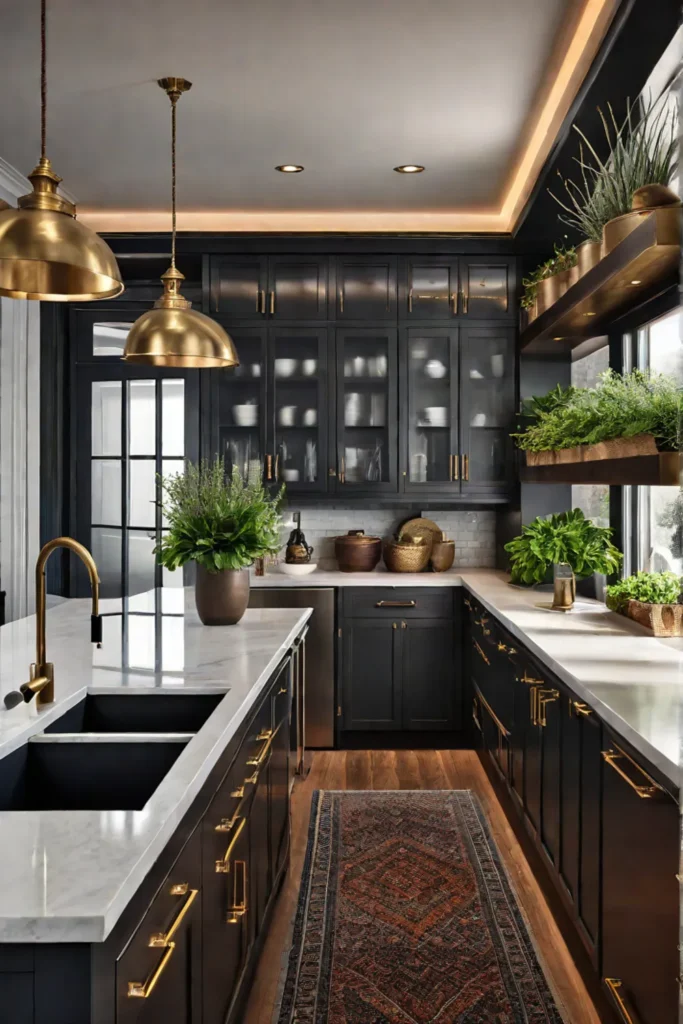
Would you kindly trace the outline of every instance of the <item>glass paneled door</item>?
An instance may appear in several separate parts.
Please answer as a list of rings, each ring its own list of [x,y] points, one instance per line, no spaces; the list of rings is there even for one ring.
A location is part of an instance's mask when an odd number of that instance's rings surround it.
[[[110,364],[102,367],[82,367],[79,372],[79,393],[84,399],[76,413],[77,531],[80,539],[90,548],[97,564],[104,598],[131,596],[162,585],[183,587],[183,573],[166,571],[156,564],[154,548],[163,534],[165,525],[160,504],[162,491],[160,478],[183,472],[186,457],[197,458],[197,382],[181,371],[153,371],[131,370]],[[80,581],[71,591],[80,594],[82,587]]]
[[[327,433],[328,423],[327,368],[328,333],[326,328],[270,328],[268,340],[272,405],[269,415],[272,425],[273,451],[268,453],[266,460],[266,479],[285,484],[288,493],[323,492],[327,491]]]
[[[397,334],[395,329],[368,328],[337,329],[336,344],[337,406],[336,413],[337,429],[336,444],[337,452],[336,479],[338,491],[363,491],[369,494],[397,490]]]
[[[238,351],[240,362],[236,367],[216,370],[211,372],[217,387],[218,433],[218,453],[225,457],[227,471],[231,472],[234,467],[238,468],[244,480],[257,482],[263,479],[267,424],[266,405],[266,328],[250,328],[230,327],[229,332]]]
[[[514,457],[510,436],[513,425],[515,405],[514,328],[472,327],[466,326],[461,329],[461,444],[460,473],[462,493],[496,494],[505,492],[514,476],[513,469]]]
[[[407,443],[404,448],[404,491],[459,491],[458,391],[459,387],[457,328],[409,328],[402,333],[402,364],[405,368],[405,385],[407,414],[402,416]]]

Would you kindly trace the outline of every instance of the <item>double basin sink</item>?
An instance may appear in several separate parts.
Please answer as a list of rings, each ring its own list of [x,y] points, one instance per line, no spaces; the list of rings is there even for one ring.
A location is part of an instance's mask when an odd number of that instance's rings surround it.
[[[141,810],[192,737],[204,724],[225,696],[225,692],[206,694],[161,693],[153,691],[147,693],[89,694],[21,747],[0,759],[0,811],[95,810]]]

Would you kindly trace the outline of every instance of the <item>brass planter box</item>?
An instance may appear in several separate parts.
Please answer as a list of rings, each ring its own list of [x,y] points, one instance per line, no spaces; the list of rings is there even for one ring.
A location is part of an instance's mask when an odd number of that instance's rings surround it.
[[[634,600],[629,600],[623,614],[647,628],[652,630],[654,637],[683,637],[683,605],[675,604],[653,604],[645,603]]]

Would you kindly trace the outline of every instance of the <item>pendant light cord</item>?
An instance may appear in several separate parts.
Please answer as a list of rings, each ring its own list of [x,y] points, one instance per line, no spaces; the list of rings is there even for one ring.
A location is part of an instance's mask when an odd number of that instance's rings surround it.
[[[179,93],[173,92],[170,97],[171,101],[172,145],[172,222],[171,257],[171,267],[175,270],[176,262],[176,133],[176,107]]]
[[[46,116],[47,94],[46,59],[46,0],[41,0],[41,17],[40,22],[41,44],[41,81],[40,85],[41,91],[41,161],[45,160],[46,156]]]

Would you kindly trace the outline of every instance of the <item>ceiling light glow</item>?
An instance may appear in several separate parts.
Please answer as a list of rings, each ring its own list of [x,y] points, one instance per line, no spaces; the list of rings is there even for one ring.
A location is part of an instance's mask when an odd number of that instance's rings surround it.
[[[421,165],[413,164],[407,164],[405,165],[401,165],[394,167],[395,171],[402,174],[411,174],[420,173],[424,171],[425,167]]]
[[[274,170],[284,173],[301,173],[304,169],[303,165],[291,164],[285,164],[281,165],[277,165]]]

